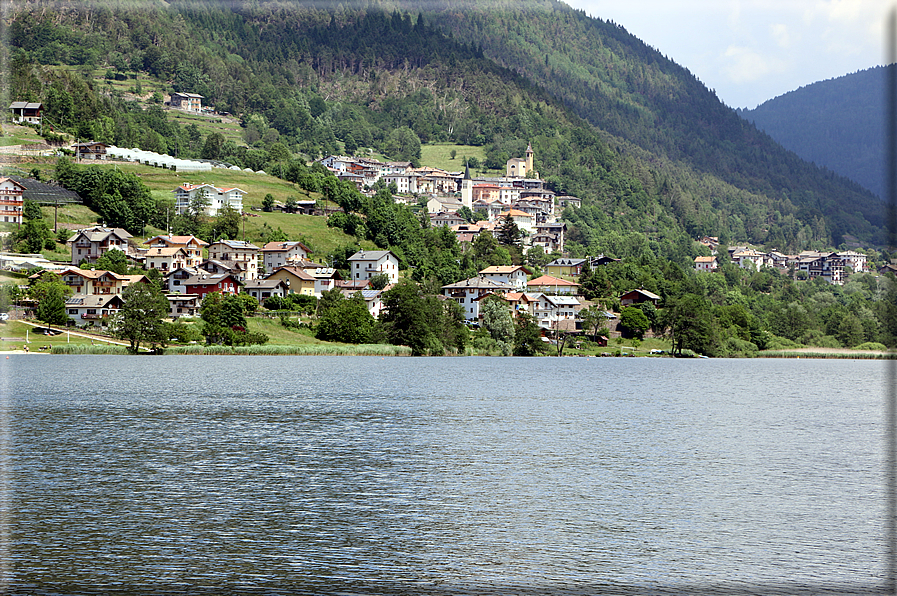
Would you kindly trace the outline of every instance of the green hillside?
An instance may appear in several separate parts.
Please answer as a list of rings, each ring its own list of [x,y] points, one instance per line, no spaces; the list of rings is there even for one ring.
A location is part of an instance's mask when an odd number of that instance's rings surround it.
[[[601,238],[639,233],[652,243],[650,251],[679,259],[691,258],[682,239],[708,234],[790,250],[841,244],[846,234],[868,243],[883,243],[881,203],[859,186],[799,160],[736,115],[684,69],[616,25],[593,19],[557,1],[438,3],[372,2],[363,10],[272,2],[175,1],[131,8],[131,4],[62,3],[37,11],[33,2],[14,3],[9,28],[12,96],[44,100],[49,118],[80,138],[91,138],[175,154],[220,159],[255,170],[266,169],[285,151],[307,159],[343,151],[369,151],[394,159],[422,160],[415,143],[471,145],[481,148],[484,165],[496,169],[532,142],[539,171],[555,191],[582,196],[585,208],[570,220],[575,224],[574,246],[593,253],[607,248]],[[149,76],[171,90],[198,92],[217,108],[242,117],[241,139],[180,122],[157,105],[135,102],[123,91],[80,76],[78,72],[110,69],[114,76]],[[63,71],[38,68],[40,64],[73,64],[81,68]]]
[[[885,197],[885,178],[883,149],[885,145],[883,120],[885,112],[886,67],[876,67],[829,80],[811,84],[765,102],[754,109],[738,111],[740,115],[802,158],[853,180],[881,197]]]

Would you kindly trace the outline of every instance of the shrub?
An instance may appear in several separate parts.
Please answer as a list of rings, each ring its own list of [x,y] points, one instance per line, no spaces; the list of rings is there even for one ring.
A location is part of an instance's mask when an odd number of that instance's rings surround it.
[[[766,350],[785,350],[805,347],[803,345],[783,337],[771,335],[767,343]]]
[[[728,338],[725,343],[724,347],[727,352],[732,354],[741,353],[741,354],[754,353],[758,351],[757,345],[749,341],[734,336]]]
[[[887,351],[887,347],[883,344],[876,342],[864,342],[852,348],[858,350],[881,351]]]

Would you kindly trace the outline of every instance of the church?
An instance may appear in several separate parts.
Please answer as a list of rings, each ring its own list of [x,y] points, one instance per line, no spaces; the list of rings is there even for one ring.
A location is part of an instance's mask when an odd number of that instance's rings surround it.
[[[534,169],[534,153],[531,144],[528,144],[525,154],[525,158],[511,158],[506,163],[506,177],[511,178],[538,178],[538,174]]]

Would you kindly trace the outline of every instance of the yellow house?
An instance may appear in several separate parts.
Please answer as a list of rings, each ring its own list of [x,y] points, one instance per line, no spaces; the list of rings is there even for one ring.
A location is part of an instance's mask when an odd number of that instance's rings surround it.
[[[547,275],[554,276],[564,276],[575,277],[579,276],[582,272],[583,267],[587,260],[583,258],[572,259],[570,258],[559,258],[545,265],[544,270]]]
[[[297,294],[314,296],[315,292],[315,278],[308,273],[303,268],[292,266],[285,266],[279,268],[265,279],[270,279],[280,280],[286,282],[289,287],[288,294]]]

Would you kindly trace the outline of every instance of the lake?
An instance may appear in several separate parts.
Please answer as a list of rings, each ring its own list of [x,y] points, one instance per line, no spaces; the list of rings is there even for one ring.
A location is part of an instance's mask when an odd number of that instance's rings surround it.
[[[393,593],[430,594],[882,593],[885,573],[884,402],[887,362],[845,360],[691,360],[630,358],[141,357],[15,355],[0,364],[0,594],[164,593],[267,594]]]

